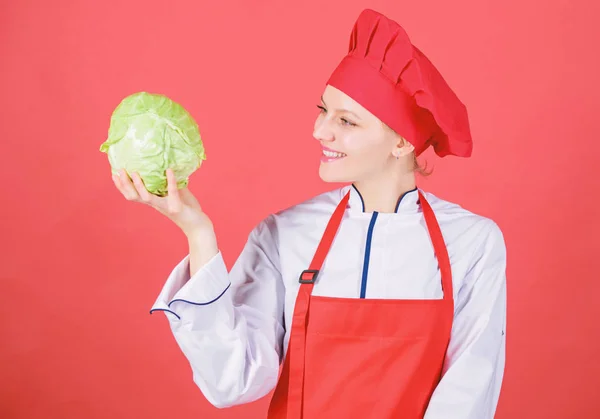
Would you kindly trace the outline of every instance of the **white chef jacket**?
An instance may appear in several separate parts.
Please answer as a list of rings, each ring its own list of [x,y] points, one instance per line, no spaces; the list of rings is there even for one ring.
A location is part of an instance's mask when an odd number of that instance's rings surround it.
[[[276,386],[280,365],[287,350],[300,273],[308,268],[326,225],[340,200],[350,191],[348,208],[313,290],[313,295],[353,298],[414,299],[438,299],[443,297],[440,271],[418,199],[417,189],[406,193],[399,201],[395,213],[365,212],[362,197],[353,185],[324,193],[267,217],[253,229],[239,257],[229,273],[220,252],[191,278],[189,274],[189,256],[185,257],[170,274],[151,311],[161,310],[166,313],[174,337],[190,364],[194,381],[210,403],[217,407],[226,407],[254,401],[268,394]],[[446,243],[452,269],[455,311],[451,337],[441,379],[430,400],[424,419],[492,419],[499,397],[505,362],[506,291],[506,253],[503,235],[495,222],[422,191],[434,211]]]

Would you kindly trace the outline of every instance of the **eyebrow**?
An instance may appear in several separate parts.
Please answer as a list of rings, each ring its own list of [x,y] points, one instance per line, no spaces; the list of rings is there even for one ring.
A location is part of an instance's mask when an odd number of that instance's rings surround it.
[[[348,113],[351,114],[357,118],[357,119],[362,120],[357,114],[351,111],[346,109],[341,108],[339,109],[335,109],[335,111],[340,112]],[[321,101],[326,107],[326,105],[322,96],[321,97]]]

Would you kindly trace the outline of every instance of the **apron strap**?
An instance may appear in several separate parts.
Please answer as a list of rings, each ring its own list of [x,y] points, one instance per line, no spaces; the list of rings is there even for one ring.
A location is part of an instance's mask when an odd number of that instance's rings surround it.
[[[350,197],[349,191],[338,205],[328,223],[309,268],[301,273],[299,281],[301,283],[296,300],[292,323],[288,352],[290,360],[287,419],[302,419],[303,394],[304,386],[305,353],[307,322],[311,296],[315,281],[328,253],[340,225]]]
[[[419,189],[419,200],[423,209],[423,213],[438,263],[440,269],[443,294],[443,300],[453,300],[453,294],[452,271],[448,253],[446,245],[437,220],[433,211],[430,205],[423,195]]]

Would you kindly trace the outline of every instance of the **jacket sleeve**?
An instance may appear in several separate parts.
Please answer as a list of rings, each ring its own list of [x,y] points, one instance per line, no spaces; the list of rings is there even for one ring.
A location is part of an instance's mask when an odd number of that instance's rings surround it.
[[[506,250],[502,233],[495,223],[490,222],[491,228],[483,245],[476,254],[477,259],[467,275],[456,300],[455,315],[451,338],[447,352],[442,377],[431,398],[424,419],[493,419],[496,410],[503,378],[505,361],[506,299]]]
[[[194,381],[210,403],[220,408],[251,402],[268,394],[276,385],[282,355],[284,290],[280,271],[276,236],[273,232],[272,215],[253,230],[232,269],[228,272],[220,252],[193,276],[189,278],[189,254],[171,273],[151,311],[163,311],[167,316],[173,336],[191,366]]]

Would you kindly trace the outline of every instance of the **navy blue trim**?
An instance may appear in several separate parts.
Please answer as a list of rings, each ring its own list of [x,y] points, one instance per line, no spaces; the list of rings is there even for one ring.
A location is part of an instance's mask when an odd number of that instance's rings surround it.
[[[400,205],[405,196],[411,193],[418,191],[418,187],[415,187],[415,188],[406,192],[400,196],[397,202],[396,207],[394,212],[397,213]],[[354,184],[351,185],[357,193],[360,198],[362,206],[362,212],[365,212],[365,206],[364,199],[359,191]]]
[[[211,301],[203,303],[198,303],[185,300],[181,299],[176,299],[169,302],[168,306],[171,307],[171,305],[175,302],[184,302],[189,304],[196,305],[200,306],[209,305],[215,302],[221,298],[230,287],[232,283],[230,283],[221,294]]]
[[[204,303],[198,303],[185,300],[181,299],[177,299],[173,300],[168,303],[168,306],[171,307],[171,304],[175,302],[183,302],[194,305],[202,306],[211,304],[215,302],[221,298],[230,287],[232,283],[230,283],[221,294],[211,301]],[[156,308],[149,311],[151,315],[155,311],[163,311],[168,312],[174,315],[180,320],[182,318],[173,311],[166,309],[160,308]]]
[[[365,212],[365,205],[364,200],[360,192],[353,183],[352,186],[358,194],[361,200],[362,206],[362,212]]]
[[[181,319],[179,315],[178,315],[174,312],[170,310],[167,309],[157,308],[155,309],[150,310],[150,314],[153,314],[155,310],[156,311],[164,311],[172,314],[176,316],[179,321]]]
[[[375,210],[371,219],[367,235],[365,252],[363,268],[361,288],[360,298],[365,298],[366,294],[366,288],[368,275],[368,271],[370,258],[370,254],[373,231],[378,214]]]
[[[394,212],[396,212],[397,214],[400,205],[404,197],[408,194],[414,192],[415,192],[419,189],[416,187],[414,189],[406,192],[399,198]]]

